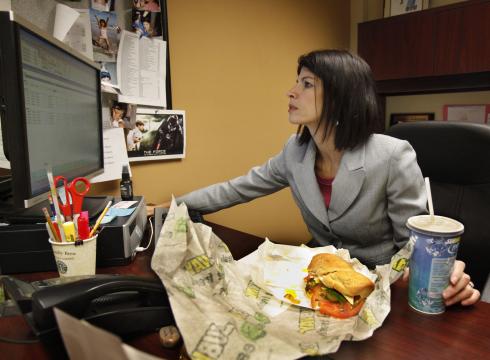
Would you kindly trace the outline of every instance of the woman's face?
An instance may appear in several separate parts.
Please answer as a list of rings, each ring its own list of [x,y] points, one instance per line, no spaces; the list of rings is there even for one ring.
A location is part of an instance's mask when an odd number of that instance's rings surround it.
[[[115,120],[122,119],[122,118],[124,111],[122,109],[115,107],[112,110],[112,114],[113,120]]]
[[[289,114],[289,122],[298,125],[317,125],[320,119],[323,105],[323,85],[321,80],[309,70],[303,66],[298,76],[296,84],[286,93],[289,98],[289,106],[288,110]]]

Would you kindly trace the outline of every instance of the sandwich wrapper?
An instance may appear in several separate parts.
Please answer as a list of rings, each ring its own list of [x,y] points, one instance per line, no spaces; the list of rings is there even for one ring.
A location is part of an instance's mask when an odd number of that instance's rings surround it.
[[[209,226],[191,222],[185,204],[178,205],[173,201],[159,237],[151,265],[162,281],[167,291],[174,316],[189,355],[194,359],[294,359],[309,355],[318,355],[336,352],[343,340],[363,340],[369,337],[384,321],[390,310],[390,284],[400,277],[413,249],[413,243],[409,243],[392,258],[391,264],[379,266],[372,273],[356,259],[351,259],[347,250],[333,247],[309,248],[305,246],[276,245],[267,240],[254,252],[239,261],[235,261],[225,243],[214,234]],[[336,319],[312,310],[309,302],[304,293],[304,278],[307,274],[307,267],[313,255],[323,252],[334,253],[351,263],[355,269],[375,281],[375,287],[358,315],[348,319]],[[295,305],[285,298],[284,294],[290,294],[293,301],[299,301],[301,306]]]

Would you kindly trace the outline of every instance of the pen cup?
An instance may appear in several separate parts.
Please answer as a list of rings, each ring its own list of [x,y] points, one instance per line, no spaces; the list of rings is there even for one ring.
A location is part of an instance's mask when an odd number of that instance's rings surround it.
[[[96,265],[96,250],[97,234],[90,238],[77,242],[59,242],[50,240],[55,258],[58,271],[60,277],[91,275],[95,275]]]
[[[461,235],[464,231],[464,225],[453,219],[441,216],[419,215],[408,219],[407,226],[410,230],[410,238],[416,241],[410,261],[409,294],[409,305],[417,311],[428,314],[439,314],[445,312],[445,307],[442,295],[443,290],[447,287],[458,249]]]

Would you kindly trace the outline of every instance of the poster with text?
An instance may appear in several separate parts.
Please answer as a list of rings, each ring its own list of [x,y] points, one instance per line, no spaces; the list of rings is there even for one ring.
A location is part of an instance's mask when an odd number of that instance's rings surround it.
[[[126,135],[126,141],[129,161],[138,161],[159,160],[185,158],[186,137],[185,134],[185,111],[175,110],[157,110],[150,108],[138,108],[136,112],[136,120],[129,130]]]

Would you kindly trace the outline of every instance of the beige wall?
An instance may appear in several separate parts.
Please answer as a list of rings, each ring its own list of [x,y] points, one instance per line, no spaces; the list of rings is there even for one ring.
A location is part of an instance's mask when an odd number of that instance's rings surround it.
[[[172,90],[174,108],[186,110],[187,128],[187,155],[182,161],[167,161],[132,164],[134,188],[136,194],[144,195],[147,201],[160,202],[200,187],[241,175],[255,165],[261,164],[280,151],[286,140],[296,129],[288,124],[286,91],[295,83],[297,55],[319,48],[349,48],[350,2],[342,0],[308,0],[299,5],[297,0],[167,0],[169,23]],[[261,236],[267,236],[274,241],[296,243],[310,239],[288,189],[273,195],[207,216],[208,220]],[[118,194],[117,181],[96,186],[98,192]]]

